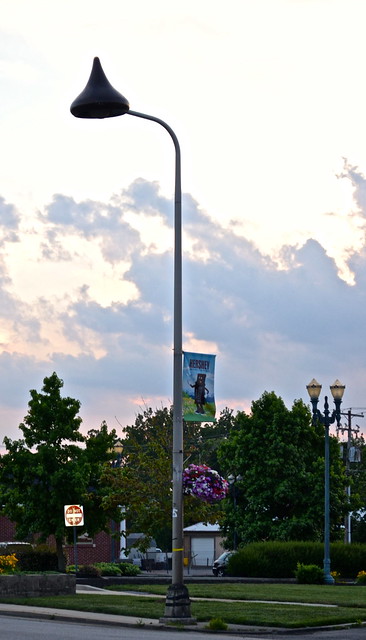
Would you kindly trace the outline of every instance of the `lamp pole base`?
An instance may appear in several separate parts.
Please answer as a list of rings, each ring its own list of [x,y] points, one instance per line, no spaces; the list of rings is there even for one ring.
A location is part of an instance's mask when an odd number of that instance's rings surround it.
[[[335,580],[331,574],[329,573],[324,575],[324,584],[331,585],[335,584]]]
[[[330,572],[331,567],[329,554],[328,550],[324,558],[323,571],[324,569],[324,584],[330,585],[335,583],[335,580],[331,574],[331,570]]]
[[[187,625],[192,625],[196,624],[196,619],[191,616],[189,593],[187,587],[183,584],[173,584],[169,586],[166,599],[164,616],[158,620],[162,623],[179,623]]]

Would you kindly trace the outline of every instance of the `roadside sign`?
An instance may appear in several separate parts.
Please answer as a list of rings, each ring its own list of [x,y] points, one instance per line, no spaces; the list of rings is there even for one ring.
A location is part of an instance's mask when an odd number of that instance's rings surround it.
[[[68,526],[84,526],[84,517],[83,506],[79,505],[64,505],[65,525]]]

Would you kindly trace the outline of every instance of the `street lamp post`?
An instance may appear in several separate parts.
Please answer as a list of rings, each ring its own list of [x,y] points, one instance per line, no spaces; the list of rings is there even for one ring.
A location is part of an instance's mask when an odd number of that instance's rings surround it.
[[[334,584],[334,579],[330,572],[330,491],[329,484],[330,472],[329,449],[329,426],[336,421],[338,428],[340,425],[341,415],[340,408],[345,387],[337,379],[330,388],[333,398],[335,404],[335,408],[331,415],[330,413],[327,396],[325,396],[324,407],[324,416],[317,407],[322,386],[313,378],[311,382],[306,387],[308,391],[312,405],[313,423],[319,422],[325,426],[325,470],[324,475],[325,481],[324,485],[325,489],[324,498],[324,582],[327,584]]]
[[[113,447],[113,452],[116,456],[111,465],[113,469],[114,468],[120,468],[122,460],[123,445],[120,439],[117,439]],[[114,563],[116,559],[116,550],[115,531],[115,527],[116,523],[112,518],[111,523],[111,562]],[[119,552],[118,554],[118,560],[119,558]]]
[[[240,474],[236,476],[236,475],[231,474],[227,477],[229,484],[232,489],[233,500],[234,516],[233,542],[233,550],[236,551],[237,549],[237,538],[238,540],[236,523],[237,517],[237,489],[236,482],[242,480],[242,476]]]
[[[86,86],[80,95],[75,99],[70,108],[71,112],[75,117],[99,119],[127,114],[156,122],[168,132],[173,142],[175,150],[175,186],[174,209],[174,315],[173,358],[173,441],[172,464],[173,469],[172,526],[172,582],[167,593],[164,620],[172,619],[184,623],[193,622],[190,611],[190,601],[188,591],[183,582],[183,564],[184,557],[183,544],[183,444],[182,389],[182,227],[181,212],[182,206],[180,149],[178,139],[169,125],[157,117],[130,110],[128,100],[110,85],[97,56],[94,60],[90,77]]]

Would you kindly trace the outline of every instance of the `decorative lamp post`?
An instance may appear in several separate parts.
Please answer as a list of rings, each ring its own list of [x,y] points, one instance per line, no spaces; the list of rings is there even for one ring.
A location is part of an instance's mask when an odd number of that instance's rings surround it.
[[[112,465],[115,468],[119,468],[121,465],[123,448],[123,444],[121,440],[117,439],[113,447],[113,451],[116,455],[116,458],[113,460]]]
[[[236,527],[237,509],[237,491],[236,482],[242,480],[242,475],[236,475],[230,474],[227,478],[229,484],[232,489],[233,500],[234,516],[234,520],[233,543],[233,550],[236,551],[237,549],[237,537],[238,539]]]
[[[122,459],[123,444],[121,440],[117,439],[113,447],[113,453],[117,455],[111,464],[112,468],[120,468]],[[114,563],[116,559],[116,549],[115,538],[114,536],[116,527],[116,523],[112,518],[111,525],[111,562]]]
[[[329,480],[330,474],[329,451],[329,426],[336,421],[338,427],[340,426],[341,414],[340,408],[345,388],[337,379],[330,387],[334,402],[335,408],[331,414],[330,413],[327,396],[325,396],[324,405],[324,412],[323,416],[317,407],[322,386],[313,378],[310,383],[306,387],[308,391],[312,405],[313,420],[313,424],[319,422],[325,426],[325,473],[324,524],[324,582],[327,584],[333,584],[334,580],[330,572],[330,529]]]
[[[167,593],[165,611],[163,621],[170,619],[184,623],[194,622],[190,612],[190,601],[188,591],[183,582],[184,555],[183,550],[183,444],[182,389],[182,229],[181,212],[182,206],[180,149],[178,139],[169,125],[157,117],[130,110],[129,103],[125,97],[112,87],[105,75],[98,57],[95,57],[90,77],[85,88],[72,104],[70,110],[75,117],[99,119],[127,114],[155,122],[162,126],[169,134],[175,147],[175,185],[174,208],[174,325],[173,348],[173,449],[172,456],[173,478],[172,517],[172,582]]]

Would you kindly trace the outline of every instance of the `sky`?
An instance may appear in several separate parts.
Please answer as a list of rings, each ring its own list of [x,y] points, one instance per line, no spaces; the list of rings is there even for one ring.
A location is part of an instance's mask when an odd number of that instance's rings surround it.
[[[43,379],[55,371],[64,381],[64,394],[80,400],[84,431],[98,427],[103,420],[118,431],[146,407],[168,406],[172,403],[174,146],[166,130],[154,122],[128,116],[100,120],[82,120],[71,116],[70,105],[87,83],[95,55],[99,57],[110,83],[128,99],[131,109],[163,119],[176,131],[182,155],[183,223],[183,350],[216,355],[216,408],[250,411],[251,402],[272,389],[290,407],[296,398],[308,402],[306,386],[314,376],[323,386],[319,408],[336,377],[346,385],[343,407],[360,414],[366,407],[366,235],[366,124],[365,41],[366,3],[362,0],[189,0],[86,1],[0,0],[0,437],[19,438],[18,426],[27,413],[30,389],[41,390]],[[352,421],[364,430],[362,417]]]

